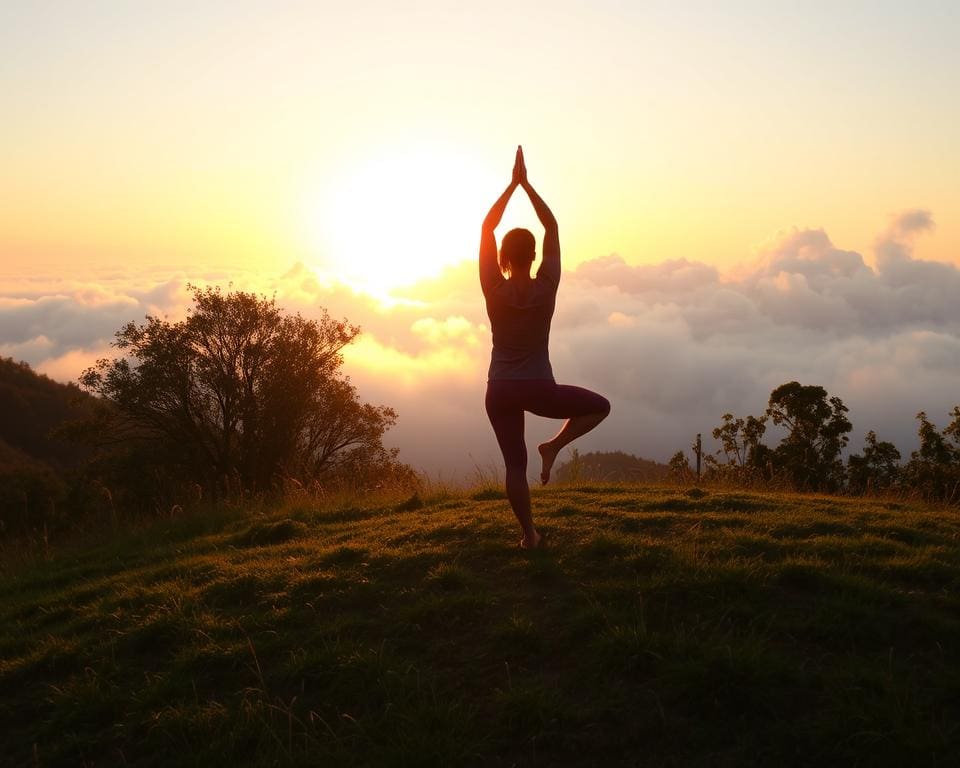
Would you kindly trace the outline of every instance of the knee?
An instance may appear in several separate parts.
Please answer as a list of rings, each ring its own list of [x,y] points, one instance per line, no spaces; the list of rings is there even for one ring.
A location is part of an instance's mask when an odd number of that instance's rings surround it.
[[[611,410],[611,405],[608,399],[601,396],[602,403],[598,409],[597,413],[601,420],[605,419],[609,414]]]

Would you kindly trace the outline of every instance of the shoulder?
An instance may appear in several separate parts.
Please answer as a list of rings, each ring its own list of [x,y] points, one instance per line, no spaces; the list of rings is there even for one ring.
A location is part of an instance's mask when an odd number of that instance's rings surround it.
[[[542,272],[537,275],[534,281],[536,296],[553,296],[557,293],[558,287],[558,282],[551,273]]]
[[[501,273],[497,270],[481,277],[481,288],[484,295],[489,298],[502,291],[507,282]]]

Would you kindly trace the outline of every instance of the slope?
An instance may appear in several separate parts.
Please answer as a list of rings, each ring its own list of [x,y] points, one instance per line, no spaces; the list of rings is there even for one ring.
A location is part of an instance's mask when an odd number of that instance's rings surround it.
[[[536,493],[535,504],[553,547],[526,554],[510,546],[515,533],[503,495],[493,489],[387,504],[373,500],[345,505],[291,504],[272,514],[230,509],[165,523],[6,573],[0,585],[0,751],[15,765],[648,765],[947,764],[960,748],[960,674],[950,649],[960,648],[960,525],[954,512],[891,501],[612,485],[560,487]]]

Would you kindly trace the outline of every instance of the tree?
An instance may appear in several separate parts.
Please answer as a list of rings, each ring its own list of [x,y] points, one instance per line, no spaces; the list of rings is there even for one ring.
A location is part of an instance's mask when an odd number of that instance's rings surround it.
[[[949,414],[952,418],[951,422],[943,431],[944,438],[950,442],[954,457],[960,459],[960,406],[955,406]]]
[[[866,435],[863,455],[852,454],[848,460],[848,483],[851,491],[863,493],[888,489],[897,483],[900,473],[899,463],[902,455],[892,443],[878,440],[875,432],[871,429]]]
[[[710,475],[716,478],[731,480],[738,482],[748,482],[764,472],[768,461],[769,449],[760,442],[766,429],[767,416],[739,418],[730,413],[725,413],[722,417],[723,423],[712,431],[713,438],[720,441],[721,447],[716,452],[717,456],[723,455],[725,463],[721,462],[713,456],[707,456],[705,460]]]
[[[678,481],[683,483],[690,482],[693,478],[693,473],[689,461],[683,451],[677,451],[671,458],[668,463],[670,474]]]
[[[303,483],[335,476],[339,470],[355,473],[366,462],[394,469],[397,453],[384,450],[381,438],[397,417],[391,408],[360,403],[354,386],[340,373],[342,349],[358,336],[359,327],[331,319],[325,310],[318,321],[283,313],[272,299],[239,291],[223,294],[219,289],[191,287],[193,306],[186,319],[176,323],[148,315],[144,324],[129,323],[116,333],[114,345],[123,356],[100,361],[81,375],[81,385],[112,404],[101,428],[101,443],[136,443],[149,445],[166,472],[175,467],[175,476],[198,483],[215,497],[228,483],[253,491],[267,491],[280,477],[292,477]]]
[[[918,434],[920,441],[919,450],[913,452],[904,472],[908,484],[928,498],[953,500],[960,477],[959,451],[951,445],[951,438],[955,441],[960,428],[960,410],[956,406],[952,413],[954,420],[941,434],[928,419],[924,411],[919,412],[916,417],[920,423]]]
[[[846,415],[848,410],[839,397],[829,397],[823,387],[812,385],[802,385],[793,380],[780,386],[771,392],[766,413],[775,425],[787,427],[788,433],[773,453],[777,465],[790,476],[796,487],[815,490],[835,490],[842,484],[844,472],[839,456],[848,441],[847,435],[853,428]]]

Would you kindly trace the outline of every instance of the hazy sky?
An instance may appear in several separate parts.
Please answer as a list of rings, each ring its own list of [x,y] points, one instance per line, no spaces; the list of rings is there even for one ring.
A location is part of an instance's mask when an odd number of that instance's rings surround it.
[[[400,451],[435,466],[462,467],[496,458],[491,435],[456,436],[445,449],[434,433],[448,423],[485,431],[480,405],[489,339],[472,272],[480,219],[508,179],[515,144],[524,143],[531,177],[558,216],[567,272],[552,343],[558,377],[612,389],[615,417],[587,446],[629,450],[663,458],[689,443],[687,431],[709,432],[725,409],[760,412],[772,387],[791,379],[823,384],[849,403],[861,397],[865,414],[852,413],[856,446],[875,412],[906,442],[921,407],[934,418],[960,400],[959,312],[943,294],[960,265],[960,98],[960,6],[953,2],[742,3],[610,2],[164,2],[46,2],[0,3],[0,351],[68,380],[106,347],[113,330],[148,311],[182,312],[183,282],[193,279],[281,291],[302,312],[327,303],[368,330],[347,366],[372,399],[398,407]],[[358,292],[398,293],[398,284],[441,274],[442,281],[406,289],[406,303],[383,304]],[[511,208],[505,225],[533,223],[527,206]]]

